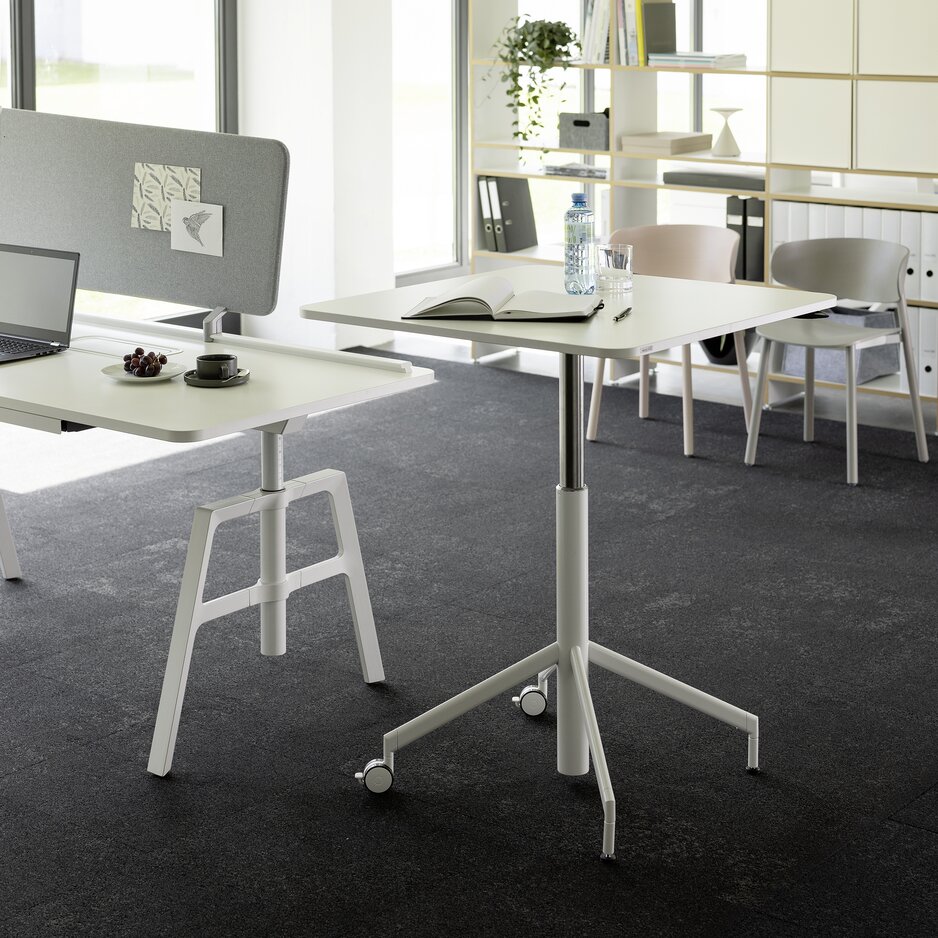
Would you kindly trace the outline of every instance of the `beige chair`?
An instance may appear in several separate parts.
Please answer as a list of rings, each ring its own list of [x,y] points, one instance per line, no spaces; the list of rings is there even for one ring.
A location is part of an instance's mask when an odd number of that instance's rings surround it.
[[[608,238],[611,243],[630,243],[633,247],[633,271],[638,274],[728,283],[733,282],[739,242],[739,235],[730,229],[703,225],[653,225],[618,229]],[[692,373],[690,344],[682,346],[684,455],[692,456],[694,451]],[[592,392],[586,438],[596,440],[606,360],[598,358]],[[743,397],[744,417],[748,427],[751,408],[751,391],[746,362],[745,337],[743,332],[734,333],[734,339]],[[639,418],[649,417],[649,355],[641,355],[640,362]]]
[[[753,409],[749,427],[745,463],[750,467],[755,461],[761,417],[761,405],[765,398],[772,348],[775,342],[805,347],[804,423],[803,438],[807,443],[814,439],[814,353],[817,348],[841,349],[845,352],[847,393],[846,420],[847,444],[847,483],[854,486],[858,483],[856,362],[858,349],[901,343],[905,360],[919,462],[927,462],[929,458],[917,381],[915,354],[908,340],[908,326],[904,288],[909,250],[899,244],[871,239],[832,238],[789,242],[776,249],[771,264],[773,278],[785,285],[808,291],[834,293],[838,298],[897,304],[897,326],[884,328],[867,328],[821,318],[810,319],[796,318],[760,327],[756,333],[764,339],[757,380],[756,400],[760,405]]]

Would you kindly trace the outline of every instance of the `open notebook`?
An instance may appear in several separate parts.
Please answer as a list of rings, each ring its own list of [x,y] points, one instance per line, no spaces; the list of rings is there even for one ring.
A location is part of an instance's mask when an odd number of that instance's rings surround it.
[[[514,294],[511,283],[505,278],[493,274],[474,278],[434,297],[424,299],[401,318],[465,318],[526,321],[546,320],[557,321],[581,321],[587,319],[602,306],[602,300],[594,295],[569,295],[565,293],[535,290]]]

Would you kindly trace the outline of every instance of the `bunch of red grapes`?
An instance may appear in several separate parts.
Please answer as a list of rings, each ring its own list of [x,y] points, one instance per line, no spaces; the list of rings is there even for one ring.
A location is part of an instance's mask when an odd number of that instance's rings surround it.
[[[143,347],[137,347],[133,353],[124,355],[124,370],[138,377],[144,378],[149,377],[155,377],[160,374],[163,365],[167,364],[167,357],[163,354],[158,354],[152,351],[145,353]]]

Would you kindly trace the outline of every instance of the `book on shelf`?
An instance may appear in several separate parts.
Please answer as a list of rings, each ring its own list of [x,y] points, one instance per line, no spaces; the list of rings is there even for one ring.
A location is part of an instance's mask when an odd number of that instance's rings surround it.
[[[605,168],[579,163],[567,163],[569,164],[547,165],[543,167],[542,172],[547,175],[554,175],[589,178],[606,180],[607,176],[607,172]]]
[[[581,42],[582,59],[584,63],[604,64],[609,62],[610,0],[587,0],[582,43]]]
[[[510,280],[496,275],[487,275],[473,278],[434,297],[425,298],[401,318],[408,319],[433,318],[472,319],[490,319],[498,321],[581,321],[590,318],[603,303],[597,295],[570,295],[565,293],[536,290],[525,291],[515,295]]]
[[[679,66],[736,69],[746,67],[746,55],[741,53],[735,54],[717,54],[689,51],[691,52],[659,53],[653,53],[648,55],[648,66],[655,66],[674,67]]]
[[[622,134],[619,139],[620,149],[624,151],[646,151],[664,155],[672,155],[710,149],[712,145],[712,134],[705,133],[660,131],[656,132],[633,134]]]
[[[644,0],[643,7],[643,25],[645,44],[648,55],[663,53],[673,54],[676,50],[676,15],[675,6],[672,0]]]

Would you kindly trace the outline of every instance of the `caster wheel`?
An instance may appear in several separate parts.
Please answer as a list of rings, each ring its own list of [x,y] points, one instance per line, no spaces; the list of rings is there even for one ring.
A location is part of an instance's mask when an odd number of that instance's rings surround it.
[[[522,690],[519,696],[512,698],[513,702],[518,707],[529,717],[537,717],[543,714],[547,707],[547,699],[545,694],[535,685],[529,685]]]
[[[386,793],[393,785],[393,772],[382,759],[375,759],[368,762],[363,771],[355,774],[356,779],[370,792],[376,794]]]

